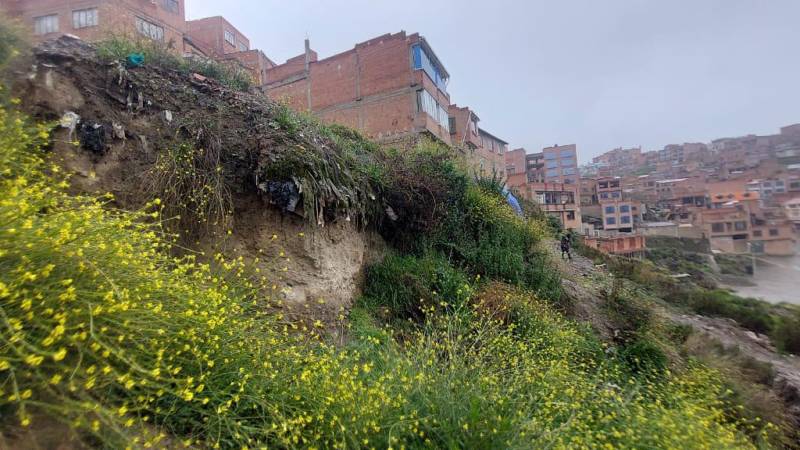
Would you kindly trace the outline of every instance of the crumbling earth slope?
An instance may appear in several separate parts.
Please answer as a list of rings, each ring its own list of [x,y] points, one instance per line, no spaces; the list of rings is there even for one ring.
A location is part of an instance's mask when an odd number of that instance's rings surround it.
[[[292,304],[312,304],[331,314],[348,305],[355,295],[365,263],[380,253],[383,245],[379,237],[356,224],[358,217],[347,208],[374,199],[367,191],[352,192],[340,186],[328,186],[329,196],[315,199],[315,211],[305,211],[295,198],[276,198],[275,185],[265,175],[270,164],[303,150],[328,159],[335,153],[335,143],[311,130],[286,130],[279,117],[286,109],[257,92],[237,92],[196,74],[189,75],[155,66],[127,67],[123,62],[100,60],[94,47],[76,38],[66,36],[37,46],[30,60],[15,67],[13,90],[22,100],[22,107],[37,120],[56,123],[52,156],[72,175],[71,186],[76,192],[113,193],[117,207],[138,208],[154,197],[145,176],[165,150],[187,142],[198,148],[214,149],[232,203],[223,223],[213,223],[201,233],[192,234],[188,247],[205,250],[207,256],[220,251],[230,257],[258,258],[262,273],[277,273],[276,295]],[[309,213],[314,213],[315,223],[309,224]]]

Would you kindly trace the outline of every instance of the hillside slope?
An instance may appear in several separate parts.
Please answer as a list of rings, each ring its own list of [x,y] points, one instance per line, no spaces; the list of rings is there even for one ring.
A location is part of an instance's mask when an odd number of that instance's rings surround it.
[[[719,372],[681,354],[653,300],[633,286],[620,286],[586,259],[560,264],[551,256],[552,228],[533,205],[520,217],[506,203],[495,180],[476,179],[464,171],[450,150],[425,142],[404,151],[378,148],[352,131],[316,123],[258,95],[232,91],[206,78],[149,65],[127,69],[120,61],[100,59],[93,47],[70,38],[44,43],[16,74],[12,92],[32,120],[5,105],[1,115],[0,292],[3,325],[0,329],[0,433],[15,447],[35,439],[35,431],[52,423],[63,423],[67,439],[86,447],[309,448],[747,448],[788,444],[774,427],[746,414]]]

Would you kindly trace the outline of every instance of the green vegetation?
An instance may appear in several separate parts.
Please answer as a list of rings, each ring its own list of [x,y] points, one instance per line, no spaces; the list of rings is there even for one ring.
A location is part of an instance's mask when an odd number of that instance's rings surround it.
[[[669,276],[668,272],[648,261],[639,261],[621,257],[603,255],[595,252],[587,252],[584,246],[581,251],[608,264],[609,269],[615,274],[645,287],[656,296],[673,305],[685,308],[702,315],[731,318],[747,329],[769,336],[778,349],[786,352],[800,353],[800,333],[795,325],[800,322],[800,309],[792,305],[776,305],[756,299],[740,297],[726,290],[713,287],[704,287],[702,280],[697,284],[690,282],[675,280]]]
[[[589,329],[563,316],[560,280],[543,246],[553,230],[535,210],[520,218],[510,209],[496,183],[470,179],[447,150],[428,141],[407,152],[382,149],[343,127],[326,127],[277,107],[278,115],[268,118],[292,149],[253,166],[252,178],[294,182],[302,188],[306,215],[316,222],[338,213],[372,225],[395,246],[395,252],[369,269],[362,299],[342,324],[350,332],[342,343],[330,344],[319,322],[306,334],[271,303],[271,283],[249,271],[248,261],[216,255],[199,262],[188,249],[174,248],[162,225],[163,212],[214,221],[217,200],[227,187],[224,157],[189,144],[162,150],[148,179],[155,196],[140,212],[114,209],[111,197],[71,195],[59,168],[44,162],[49,128],[30,124],[24,116],[0,107],[0,428],[10,439],[53,418],[72,428],[88,446],[111,448],[531,448],[751,448],[767,445],[771,428],[729,412],[738,406],[715,371],[691,362],[673,366],[659,340],[648,305],[636,290],[614,286],[606,295],[604,307],[628,324],[619,347],[601,343]]]
[[[142,54],[147,65],[178,71],[187,74],[196,73],[216,80],[227,87],[246,92],[254,84],[250,74],[245,70],[233,63],[225,64],[199,57],[185,58],[180,55],[180,51],[171,47],[175,43],[166,44],[149,38],[118,35],[110,37],[97,44],[98,56],[108,61],[125,61],[130,54]]]

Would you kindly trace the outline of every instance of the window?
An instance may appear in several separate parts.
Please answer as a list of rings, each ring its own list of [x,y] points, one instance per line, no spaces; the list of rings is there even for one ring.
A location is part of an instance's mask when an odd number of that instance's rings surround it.
[[[567,211],[566,215],[566,219],[569,220],[575,220],[575,212],[573,211]]]
[[[143,35],[152,39],[160,41],[164,39],[164,29],[163,27],[148,21],[137,16],[136,21],[136,27],[138,32]]]
[[[166,10],[173,13],[179,13],[180,9],[179,0],[162,0],[162,4],[165,10]]]
[[[551,169],[546,171],[546,177],[558,177],[559,175],[558,169]]]
[[[754,230],[753,233],[753,237],[762,237],[763,234],[761,230]]]
[[[605,209],[606,214],[614,214],[615,212],[615,206],[606,206]]]
[[[59,31],[58,14],[53,14],[51,15],[42,16],[34,18],[34,33],[37,35],[42,35]]]
[[[601,198],[604,199],[608,199],[609,197],[608,193],[606,192],[602,192],[600,195]]]
[[[239,43],[238,41],[238,50],[241,51],[247,51],[248,49],[248,45],[240,41]]]
[[[429,92],[423,89],[423,90],[418,91],[417,97],[418,105],[418,111],[426,113],[449,132],[450,130],[449,116],[446,110],[440,106]]]
[[[739,231],[743,231],[747,229],[747,225],[746,222],[742,221],[738,221],[734,223],[734,226],[735,230]]]
[[[713,223],[711,227],[712,231],[712,232],[719,233],[724,232],[725,228],[724,227],[724,223]]]
[[[779,231],[780,230],[771,228],[770,230],[769,228],[769,235],[772,236],[777,236],[779,235]]]
[[[630,212],[630,206],[628,205],[621,205],[619,209],[621,213],[626,213]]]
[[[620,198],[620,192],[616,191],[612,191],[614,192],[611,192],[611,197],[614,198]]]
[[[562,169],[562,173],[565,175],[575,175],[576,171],[577,170],[573,167],[571,168],[566,168]]]
[[[622,216],[621,219],[621,223],[624,224],[630,224],[631,220],[631,217],[629,216]]]
[[[560,157],[563,158],[568,158],[573,156],[573,151],[571,150],[562,150],[560,153]]]
[[[554,160],[552,160],[546,162],[546,168],[550,169],[557,168],[558,166],[558,161]]]
[[[97,8],[92,8],[88,9],[78,10],[72,12],[73,28],[78,29],[96,26],[98,25],[98,12]]]
[[[616,223],[616,218],[614,217],[610,217],[606,218],[606,224],[609,225],[615,225]]]
[[[236,42],[234,33],[228,30],[224,30],[224,40],[231,45],[234,46],[236,45]]]
[[[414,69],[423,70],[434,82],[442,91],[446,92],[447,78],[443,71],[428,54],[426,50],[419,44],[417,44],[412,47],[412,53],[414,65]]]
[[[456,132],[456,121],[455,117],[449,117],[448,119],[450,131],[451,134],[455,134]]]
[[[574,159],[570,157],[571,158],[565,158],[561,159],[561,166],[566,167],[571,167],[575,165],[575,161]]]
[[[557,153],[549,152],[544,154],[544,159],[549,160],[553,160],[558,159]]]

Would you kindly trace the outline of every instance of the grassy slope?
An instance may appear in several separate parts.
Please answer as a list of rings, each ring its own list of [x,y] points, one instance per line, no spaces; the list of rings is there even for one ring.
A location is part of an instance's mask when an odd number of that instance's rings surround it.
[[[335,128],[323,130],[336,145],[322,162],[303,163],[301,170],[313,172],[332,157],[347,164],[349,187],[368,180],[376,190],[399,215],[398,221],[373,221],[399,251],[369,272],[366,296],[345,320],[352,338],[345,346],[332,346],[316,333],[303,334],[269,307],[269,281],[252,276],[243,260],[227,261],[220,255],[210,265],[171,256],[170,245],[159,224],[161,204],[154,200],[142,211],[118,211],[101,198],[67,195],[64,177],[43,162],[41,146],[49,139],[46,129],[5,108],[0,110],[0,412],[3,433],[12,435],[46,417],[65,422],[88,444],[113,448],[176,445],[229,448],[284,447],[376,448],[633,447],[685,448],[754,446],[739,422],[728,414],[727,394],[715,372],[692,363],[672,372],[659,362],[664,355],[638,332],[617,348],[600,343],[588,329],[569,320],[556,310],[561,300],[557,276],[540,246],[549,231],[541,215],[519,218],[510,211],[492,183],[471,181],[441,149],[428,145],[407,154],[388,152],[375,161],[359,150],[365,142],[349,131]],[[303,129],[316,126],[287,112],[281,123]],[[297,168],[291,163],[278,167],[285,177]]]

